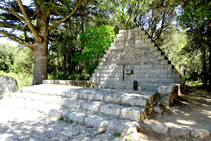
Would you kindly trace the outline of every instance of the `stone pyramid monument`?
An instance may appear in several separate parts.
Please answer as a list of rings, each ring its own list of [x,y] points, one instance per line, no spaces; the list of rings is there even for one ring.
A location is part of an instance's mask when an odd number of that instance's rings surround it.
[[[168,85],[172,83],[176,83],[181,84],[184,82],[180,75],[168,59],[162,52],[160,48],[156,46],[152,40],[141,27],[130,30],[120,30],[117,37],[111,45],[99,64],[99,65],[90,78],[90,81],[93,82],[96,88],[108,88],[131,89],[145,91],[157,91],[158,87]]]

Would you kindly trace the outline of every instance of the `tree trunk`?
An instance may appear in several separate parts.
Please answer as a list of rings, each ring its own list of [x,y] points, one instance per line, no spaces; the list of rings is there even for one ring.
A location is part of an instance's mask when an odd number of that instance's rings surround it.
[[[208,46],[209,44],[209,87],[211,90],[211,39],[209,40],[207,41],[209,41]]]
[[[203,81],[203,88],[206,89],[207,87],[207,71],[206,58],[206,50],[204,49],[202,49],[202,67]]]
[[[35,44],[37,45],[36,50],[35,48],[33,52],[35,59],[33,74],[33,80],[32,85],[34,85],[42,83],[42,79],[43,80],[47,79],[47,67],[48,62],[47,51],[48,51],[47,46],[48,44],[46,43],[42,43],[44,44]]]

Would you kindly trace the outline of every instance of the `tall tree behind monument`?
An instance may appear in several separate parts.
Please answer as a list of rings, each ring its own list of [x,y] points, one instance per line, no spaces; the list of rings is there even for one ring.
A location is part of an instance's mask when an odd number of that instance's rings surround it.
[[[2,0],[0,3],[0,33],[11,40],[21,44],[25,45],[31,49],[35,58],[34,70],[33,73],[34,75],[32,84],[41,83],[43,79],[47,79],[47,64],[48,60],[47,56],[48,48],[48,43],[49,33],[56,28],[62,23],[68,20],[71,20],[71,16],[75,13],[78,13],[77,9],[83,4],[90,0],[67,1],[69,0],[63,1],[64,0],[59,1],[51,0],[36,0],[28,6],[24,5],[21,0],[13,1],[8,1]],[[23,38],[17,35],[17,31],[25,34]],[[53,15],[55,16],[50,16]]]

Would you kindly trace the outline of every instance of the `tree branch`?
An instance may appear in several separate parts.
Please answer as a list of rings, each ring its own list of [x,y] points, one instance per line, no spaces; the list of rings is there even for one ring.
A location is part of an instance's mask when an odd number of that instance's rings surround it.
[[[25,31],[29,31],[29,29],[27,25],[21,25],[23,26],[19,25],[15,25],[10,23],[11,24],[7,23],[0,23],[0,27],[9,28],[17,29],[20,30]]]
[[[37,0],[34,0],[34,4],[36,9],[37,18],[39,15],[39,8],[37,2]]]
[[[81,0],[79,0],[78,4],[76,6],[73,11],[61,20],[52,26],[50,26],[48,30],[49,30],[49,32],[56,28],[62,23],[71,17],[75,12],[78,8],[79,6],[88,1],[89,0],[85,0],[81,2]]]
[[[20,8],[23,15],[26,20],[25,22],[26,22],[28,26],[32,33],[35,37],[36,38],[38,39],[39,37],[37,32],[35,28],[32,24],[28,17],[28,16],[21,1],[22,0],[17,0],[17,2]]]
[[[2,10],[12,14],[22,21],[25,22],[25,20],[22,16],[18,15],[15,11],[11,10],[1,7],[0,6],[0,10]]]
[[[28,46],[30,49],[34,49],[34,46],[33,45],[23,41],[18,37],[12,34],[7,33],[6,31],[0,30],[0,34],[1,34],[8,38],[9,39],[18,43],[21,44]]]

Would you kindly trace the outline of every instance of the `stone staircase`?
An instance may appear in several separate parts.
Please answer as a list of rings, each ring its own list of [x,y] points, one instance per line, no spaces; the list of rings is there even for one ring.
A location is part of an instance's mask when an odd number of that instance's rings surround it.
[[[61,118],[61,117],[65,120],[71,120],[76,123],[89,127],[100,128],[107,131],[123,133],[128,134],[135,132],[139,121],[144,119],[147,115],[146,109],[150,107],[152,103],[158,100],[158,94],[155,92],[145,91],[147,92],[141,91],[113,89],[86,88],[84,87],[49,84],[41,84],[22,88],[22,92],[8,94],[8,93],[4,95],[4,99],[0,101],[0,104],[12,106],[25,109],[32,111],[37,111],[46,115],[50,117]]]

